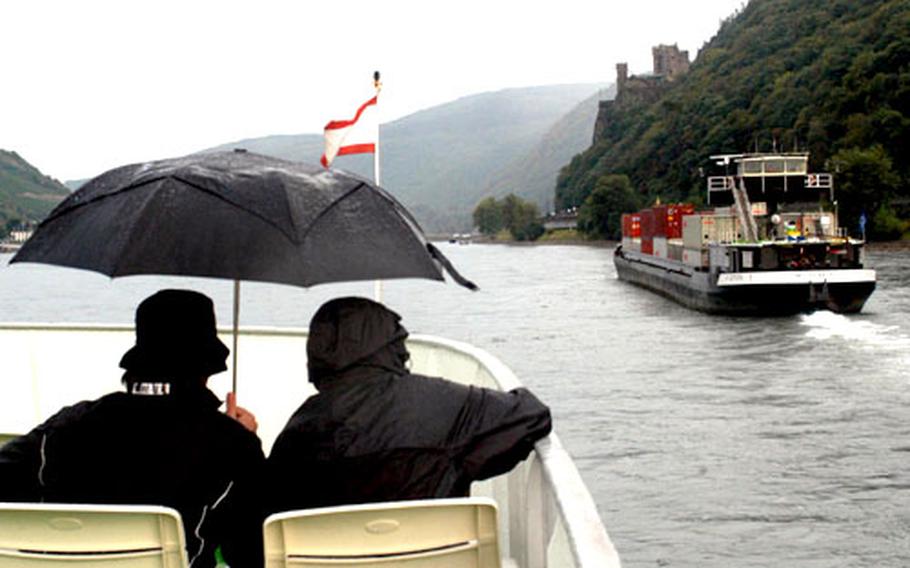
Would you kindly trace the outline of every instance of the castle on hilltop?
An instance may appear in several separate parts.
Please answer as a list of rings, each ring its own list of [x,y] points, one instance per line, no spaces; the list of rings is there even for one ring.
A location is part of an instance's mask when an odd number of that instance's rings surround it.
[[[605,125],[602,119],[605,109],[615,104],[623,105],[634,101],[649,104],[656,101],[676,79],[685,74],[689,69],[690,64],[688,51],[679,49],[677,45],[659,45],[652,48],[653,64],[653,71],[649,74],[629,76],[628,71],[628,66],[626,62],[616,64],[617,75],[616,82],[616,98],[612,101],[601,101],[598,115],[594,131],[594,141],[598,140]]]

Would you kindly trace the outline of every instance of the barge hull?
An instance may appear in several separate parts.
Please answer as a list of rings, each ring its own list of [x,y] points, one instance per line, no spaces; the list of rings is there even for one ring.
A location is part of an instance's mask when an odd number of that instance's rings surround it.
[[[791,315],[825,309],[838,313],[855,313],[860,311],[875,288],[874,272],[860,269],[836,270],[838,277],[834,282],[795,278],[761,278],[754,282],[738,281],[734,284],[718,285],[716,275],[681,263],[662,259],[653,259],[639,253],[617,250],[613,258],[619,279],[640,286],[692,309],[712,314],[764,316],[771,315]],[[764,273],[765,276],[778,273]]]

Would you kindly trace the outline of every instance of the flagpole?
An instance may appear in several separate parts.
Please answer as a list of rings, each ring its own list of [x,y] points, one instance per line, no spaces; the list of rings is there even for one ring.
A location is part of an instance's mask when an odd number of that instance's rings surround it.
[[[381,89],[380,73],[377,69],[373,76],[377,99],[377,105],[376,138],[374,156],[374,182],[376,186],[380,186],[380,141],[379,137],[378,102],[378,96]],[[382,303],[383,287],[382,279],[374,281],[374,298],[376,302]]]

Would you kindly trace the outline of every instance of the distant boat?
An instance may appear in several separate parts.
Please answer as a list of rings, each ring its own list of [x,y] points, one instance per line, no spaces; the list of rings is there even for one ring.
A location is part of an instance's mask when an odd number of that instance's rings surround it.
[[[712,155],[713,166],[722,170],[707,178],[707,202],[715,208],[697,212],[692,204],[659,205],[622,217],[623,237],[613,256],[619,280],[631,282],[692,308],[709,313],[741,315],[784,315],[824,309],[839,313],[859,313],[876,286],[876,273],[863,264],[864,240],[851,238],[838,223],[837,214],[827,204],[836,203],[831,173],[808,173],[808,153]]]
[[[460,234],[456,233],[450,237],[448,242],[451,244],[470,244],[473,236],[469,233]]]

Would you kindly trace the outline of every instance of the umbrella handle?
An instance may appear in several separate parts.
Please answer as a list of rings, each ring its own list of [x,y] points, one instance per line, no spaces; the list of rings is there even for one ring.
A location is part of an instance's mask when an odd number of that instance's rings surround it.
[[[234,283],[233,306],[233,316],[232,361],[232,392],[236,394],[237,390],[237,370],[238,352],[237,347],[238,341],[239,313],[240,281],[235,279]]]

